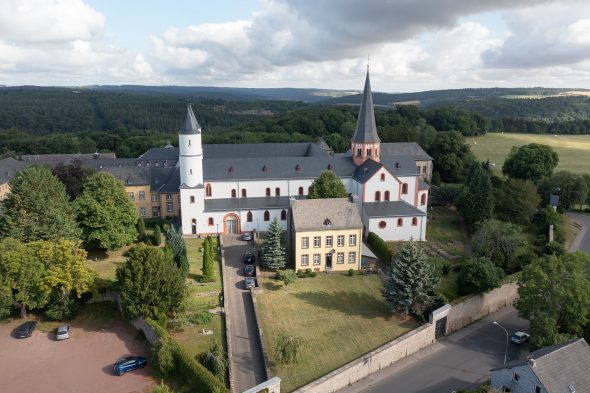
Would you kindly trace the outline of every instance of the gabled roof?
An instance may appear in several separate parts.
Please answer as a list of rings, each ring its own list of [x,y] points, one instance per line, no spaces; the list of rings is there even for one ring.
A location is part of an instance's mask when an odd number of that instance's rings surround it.
[[[369,180],[372,176],[382,168],[383,164],[375,161],[371,159],[367,159],[364,163],[357,167],[356,171],[354,173],[353,178],[358,182],[362,184]]]
[[[179,157],[179,149],[175,147],[166,147],[164,148],[152,148],[140,156],[136,161],[154,161],[167,160],[173,162],[178,161]]]
[[[572,391],[568,386],[572,386],[576,392],[590,392],[590,359],[590,348],[584,339],[581,339],[565,343],[542,348],[529,354],[526,360],[522,360],[509,363],[504,367],[492,371],[528,365],[533,372],[549,393],[571,393]]]
[[[399,142],[395,143],[380,143],[380,153],[381,157],[389,155],[407,155],[412,156],[416,160],[426,161],[433,160],[421,147],[418,143],[414,142]]]
[[[251,158],[274,157],[297,157],[320,156],[328,156],[329,154],[322,149],[318,144],[310,143],[256,143],[252,144],[203,144],[203,155],[205,159],[230,158]]]
[[[550,194],[550,206],[555,207],[557,207],[559,202],[559,195]]]
[[[358,207],[356,202],[352,202],[349,198],[330,198],[328,199],[310,199],[296,200],[292,205],[292,210],[293,224],[296,231],[336,230],[345,229],[362,228],[363,226]]]
[[[421,177],[419,180],[419,185],[418,189],[421,191],[430,189],[430,185],[425,182]]]
[[[150,168],[139,167],[135,166],[127,166],[125,167],[105,167],[99,170],[101,172],[106,172],[112,174],[116,178],[124,182],[126,186],[150,185]]]
[[[384,166],[393,176],[410,176],[419,175],[419,171],[413,158],[409,156],[397,155],[399,156],[389,156],[381,157],[379,162],[375,161],[372,159],[367,159],[364,163],[357,167],[353,177],[358,183],[365,183],[377,172]]]
[[[198,123],[195,117],[194,113],[190,104],[187,107],[187,111],[184,122],[182,126],[179,131],[179,134],[184,135],[190,135],[199,134],[201,131],[201,127]]]
[[[151,191],[160,192],[166,192],[170,193],[175,192],[179,192],[180,182],[180,168],[176,167],[171,168],[167,167],[151,167],[151,178],[150,187]]]
[[[399,201],[366,202],[363,205],[366,215],[371,218],[382,217],[396,217],[419,216],[424,216],[427,214],[420,210],[405,201],[401,200]]]
[[[4,159],[0,160],[0,184],[4,184],[10,181],[14,177],[17,172],[26,167],[30,165],[28,163],[14,159],[14,158],[9,157]]]
[[[352,139],[352,142],[368,143],[376,142],[380,142],[377,132],[373,104],[369,74],[368,69],[361,103],[355,133]]]

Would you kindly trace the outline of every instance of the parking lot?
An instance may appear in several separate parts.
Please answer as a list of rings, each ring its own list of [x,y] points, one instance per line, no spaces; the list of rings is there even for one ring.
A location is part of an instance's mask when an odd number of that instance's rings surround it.
[[[55,341],[55,331],[43,332],[38,328],[34,331],[32,337],[24,339],[14,339],[14,329],[24,321],[18,320],[0,325],[0,392],[22,393],[39,392],[49,393],[77,392],[107,392],[111,393],[150,392],[157,382],[150,376],[151,366],[130,372],[120,377],[112,374],[113,363],[120,357],[131,354],[149,356],[149,347],[147,342],[136,339],[136,330],[120,319],[98,321],[91,319],[77,319],[72,322],[71,338],[63,341]]]

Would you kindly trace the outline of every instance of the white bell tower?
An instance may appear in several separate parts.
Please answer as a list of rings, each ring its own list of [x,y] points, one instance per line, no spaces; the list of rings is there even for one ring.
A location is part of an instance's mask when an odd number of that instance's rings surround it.
[[[201,128],[196,119],[191,106],[188,105],[185,119],[183,124],[179,131],[179,158],[180,180],[180,193],[181,209],[182,231],[183,235],[197,235],[200,231],[198,229],[204,225],[204,195],[203,172],[203,154],[201,132]]]

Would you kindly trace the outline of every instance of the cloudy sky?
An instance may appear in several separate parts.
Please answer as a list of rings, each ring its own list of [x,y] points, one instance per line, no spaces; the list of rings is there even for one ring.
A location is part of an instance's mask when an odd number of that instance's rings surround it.
[[[103,84],[198,85],[252,87],[305,87],[360,90],[369,54],[373,89],[380,91],[395,92],[450,88],[506,86],[590,87],[590,1],[584,0],[199,0],[2,0],[0,11],[0,85],[80,85]]]

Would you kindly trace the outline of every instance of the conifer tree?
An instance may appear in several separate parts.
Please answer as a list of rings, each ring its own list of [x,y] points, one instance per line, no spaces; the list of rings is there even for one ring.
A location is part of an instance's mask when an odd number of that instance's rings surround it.
[[[158,246],[160,245],[162,240],[161,235],[161,230],[159,226],[160,225],[156,225],[154,229],[152,242],[154,246]]]
[[[429,305],[432,302],[431,295],[433,291],[438,284],[439,279],[435,273],[434,267],[427,257],[421,246],[415,241],[411,241],[404,244],[395,255],[389,268],[386,272],[386,278],[382,292],[385,299],[392,311],[401,313],[418,312],[425,306]]]
[[[203,271],[202,271],[205,281],[212,282],[210,281],[215,281],[215,270],[214,266],[215,260],[214,261],[215,256],[214,251],[214,240],[208,235],[203,244]]]
[[[145,223],[143,217],[140,216],[138,219],[137,224],[138,238],[141,242],[142,241],[144,240],[146,236]]]
[[[276,216],[269,227],[269,229],[266,235],[263,251],[263,264],[268,268],[276,270],[284,267],[286,263],[286,251],[282,243],[282,229]]]
[[[458,204],[471,229],[476,229],[481,222],[491,218],[493,211],[493,188],[489,174],[484,169],[480,163],[476,162],[471,165],[465,186],[458,198]]]
[[[166,233],[166,244],[171,247],[173,254],[173,259],[179,269],[181,269],[185,275],[188,275],[189,265],[187,254],[186,244],[184,240],[172,224],[169,229]]]

